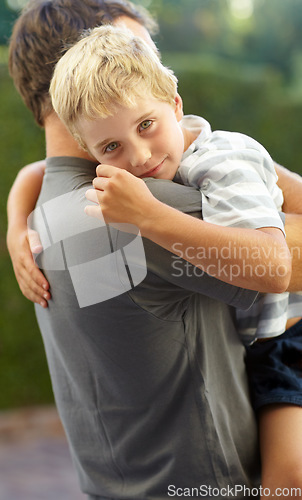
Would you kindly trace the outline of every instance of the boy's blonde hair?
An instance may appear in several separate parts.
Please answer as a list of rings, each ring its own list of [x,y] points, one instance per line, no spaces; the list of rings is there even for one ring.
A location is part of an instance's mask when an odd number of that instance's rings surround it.
[[[64,54],[56,66],[50,88],[53,107],[63,122],[82,147],[86,148],[79,134],[78,122],[81,118],[93,120],[98,117],[104,118],[113,114],[117,105],[130,107],[135,105],[136,99],[140,97],[152,97],[174,105],[177,88],[177,79],[171,70],[163,66],[156,51],[140,38],[133,35],[131,31],[107,25],[92,30]]]

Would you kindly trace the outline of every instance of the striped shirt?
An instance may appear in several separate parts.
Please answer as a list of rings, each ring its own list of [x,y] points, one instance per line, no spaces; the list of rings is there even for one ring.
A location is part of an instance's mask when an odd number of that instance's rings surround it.
[[[275,227],[281,229],[284,233],[284,226],[279,214],[283,201],[282,191],[277,185],[277,177],[272,159],[266,150],[255,140],[241,133],[222,131],[212,131],[209,123],[202,118],[190,114],[182,119],[182,126],[193,131],[201,131],[196,139],[185,152],[175,178],[176,181],[199,189],[202,197],[202,209],[204,221],[222,226],[258,229],[264,227]],[[258,338],[273,337],[285,332],[287,318],[301,315],[302,301],[302,296],[298,294],[290,295],[286,292],[281,294],[260,294],[252,307],[247,311],[237,310],[238,330],[244,342],[249,343]],[[259,248],[239,247],[237,255],[243,260],[248,257],[259,256]],[[223,249],[226,258],[229,249]],[[259,273],[263,272],[263,268],[259,267]]]

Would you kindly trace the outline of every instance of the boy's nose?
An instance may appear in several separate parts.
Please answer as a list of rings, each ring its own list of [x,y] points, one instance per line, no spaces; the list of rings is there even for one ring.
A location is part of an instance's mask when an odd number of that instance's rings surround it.
[[[130,162],[132,167],[137,168],[145,165],[145,164],[151,157],[151,151],[147,148],[137,147],[139,148],[134,148],[131,155]]]

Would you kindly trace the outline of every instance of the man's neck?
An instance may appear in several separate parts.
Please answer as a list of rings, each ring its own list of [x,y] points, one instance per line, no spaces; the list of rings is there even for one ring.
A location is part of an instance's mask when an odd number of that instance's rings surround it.
[[[46,146],[46,153],[47,157],[69,156],[81,158],[90,160],[95,161],[91,156],[80,147],[70,134],[66,128],[54,112],[46,118],[44,126],[45,130]]]

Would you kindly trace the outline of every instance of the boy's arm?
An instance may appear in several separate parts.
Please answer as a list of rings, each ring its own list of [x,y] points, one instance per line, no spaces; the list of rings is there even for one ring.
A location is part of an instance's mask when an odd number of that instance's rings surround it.
[[[241,287],[264,292],[282,292],[287,288],[291,269],[289,252],[283,235],[279,229],[273,228],[262,228],[262,230],[245,229],[219,226],[195,219],[174,209],[155,199],[141,179],[136,178],[127,172],[114,167],[101,165],[98,169],[102,176],[94,180],[96,191],[90,190],[87,196],[93,201],[99,201],[104,218],[109,222],[128,222],[138,226],[141,231],[142,235],[221,280]],[[97,215],[98,207],[89,206],[85,211],[90,215]]]
[[[45,168],[45,161],[43,160],[29,165],[20,170],[9,193],[7,205],[8,223],[7,240],[7,244],[17,281],[23,294],[30,300],[38,303],[44,307],[47,307],[47,301],[50,299],[49,286],[48,282],[33,260],[32,251],[37,254],[41,249],[41,245],[37,233],[33,232],[28,233],[27,222],[27,218],[33,210],[40,192]]]

